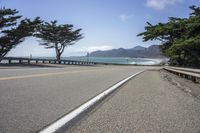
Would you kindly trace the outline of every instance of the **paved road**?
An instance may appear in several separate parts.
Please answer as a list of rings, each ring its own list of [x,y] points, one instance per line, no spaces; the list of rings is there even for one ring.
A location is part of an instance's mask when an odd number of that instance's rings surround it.
[[[19,133],[34,132],[42,128],[48,124],[54,121],[63,115],[69,112],[76,107],[114,84],[119,81],[141,70],[148,69],[147,67],[113,66],[66,66],[68,67],[38,68],[25,68],[21,69],[20,67],[8,69],[2,68],[0,70],[0,132]]]
[[[148,71],[133,79],[106,100],[104,100],[104,103],[98,106],[91,112],[85,118],[75,126],[66,132],[75,133],[102,133],[106,132],[121,133],[200,133],[200,100],[190,95],[179,89],[177,86],[173,85],[165,80],[160,76],[159,72],[153,71]]]

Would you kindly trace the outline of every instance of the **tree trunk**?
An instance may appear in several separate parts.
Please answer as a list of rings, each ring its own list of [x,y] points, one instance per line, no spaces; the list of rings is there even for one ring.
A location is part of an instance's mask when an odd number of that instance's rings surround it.
[[[61,63],[61,54],[59,52],[57,55],[57,60],[60,65]]]
[[[57,60],[60,65],[61,63],[61,54],[58,48],[58,44],[55,44],[56,57]]]
[[[65,46],[62,44],[61,43],[61,48],[58,48],[58,44],[56,44],[55,47],[56,53],[56,57],[59,64],[61,64],[61,56],[64,51]]]

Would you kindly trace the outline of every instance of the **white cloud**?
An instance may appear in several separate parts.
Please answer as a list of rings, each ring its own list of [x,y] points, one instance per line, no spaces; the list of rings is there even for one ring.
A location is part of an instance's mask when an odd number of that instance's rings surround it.
[[[146,2],[146,6],[153,8],[157,10],[161,10],[166,8],[167,6],[174,5],[178,3],[180,3],[184,1],[182,0],[147,0]]]
[[[132,16],[133,15],[128,15],[123,14],[119,15],[120,20],[124,22],[131,18]]]
[[[100,50],[104,51],[105,50],[109,50],[113,49],[113,47],[108,45],[103,45],[105,46],[95,46],[89,47],[87,48],[87,52],[92,52]]]

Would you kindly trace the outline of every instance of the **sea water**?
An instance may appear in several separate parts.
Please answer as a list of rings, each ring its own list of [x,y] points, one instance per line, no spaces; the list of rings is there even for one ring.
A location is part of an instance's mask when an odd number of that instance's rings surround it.
[[[121,64],[127,64],[144,65],[157,65],[162,63],[166,63],[167,61],[167,59],[161,58],[154,59],[148,58],[137,58],[121,57],[92,57],[78,56],[80,57],[77,56],[73,57],[63,57],[60,59],[65,60],[83,61],[91,62],[104,63]],[[32,59],[57,59],[54,57],[32,57]],[[5,63],[7,62],[1,61],[0,63]],[[29,57],[21,57],[24,58],[31,58]]]
[[[144,65],[157,65],[163,63],[161,62],[165,62],[166,59],[161,58],[157,59],[143,58],[136,58],[120,57],[65,57],[61,59],[73,60],[82,61],[98,62],[99,63],[106,63],[121,64],[129,64]]]

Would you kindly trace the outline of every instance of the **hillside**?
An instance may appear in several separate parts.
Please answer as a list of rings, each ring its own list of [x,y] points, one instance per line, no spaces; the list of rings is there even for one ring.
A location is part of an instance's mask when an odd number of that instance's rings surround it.
[[[93,57],[123,57],[140,58],[159,58],[163,57],[161,51],[159,47],[159,45],[153,45],[147,48],[141,46],[137,46],[133,48],[129,49],[119,48],[120,49],[115,49],[104,51],[97,51],[90,53],[90,56]]]

